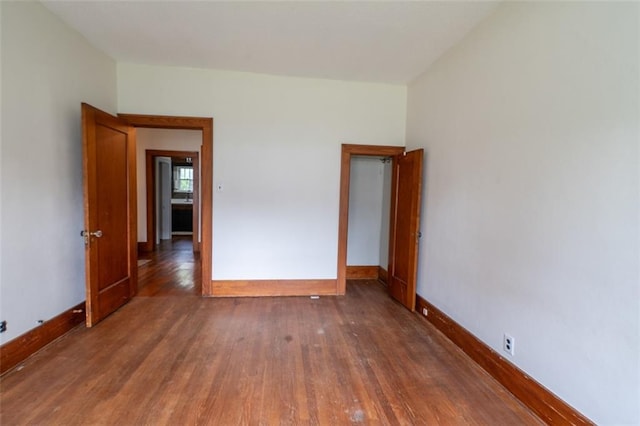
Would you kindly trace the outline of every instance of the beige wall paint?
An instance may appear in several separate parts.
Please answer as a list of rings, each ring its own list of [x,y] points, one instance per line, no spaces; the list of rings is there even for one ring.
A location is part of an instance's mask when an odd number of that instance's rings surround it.
[[[84,300],[84,246],[79,234],[83,226],[81,119],[81,102],[86,102],[112,113],[116,111],[116,66],[114,61],[88,44],[86,40],[64,24],[37,2],[0,2],[1,18],[1,115],[2,119],[1,138],[2,151],[1,166],[1,228],[0,317],[8,322],[8,331],[0,335],[0,344],[38,326],[38,320],[48,320]]]
[[[340,159],[341,143],[356,143],[380,145],[404,145],[406,88],[402,86],[272,76],[246,73],[123,64],[118,64],[118,98],[120,112],[214,117],[214,187],[222,183],[224,190],[213,194],[213,278],[218,279],[313,279],[336,278]]]
[[[506,3],[408,88],[407,146],[426,148],[426,174],[418,292],[501,354],[503,332],[515,337],[515,356],[508,359],[600,425],[640,424],[639,170],[639,41],[637,3],[523,3]]]

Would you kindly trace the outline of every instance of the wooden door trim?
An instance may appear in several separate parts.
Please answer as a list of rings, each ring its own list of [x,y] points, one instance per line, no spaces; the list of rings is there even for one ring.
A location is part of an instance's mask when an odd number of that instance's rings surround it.
[[[285,279],[283,280],[212,280],[212,286],[215,297],[258,297],[281,296],[332,296],[336,295],[336,279],[307,279],[297,280]]]
[[[351,159],[352,155],[371,156],[388,156],[392,157],[401,154],[405,151],[405,147],[397,146],[380,146],[370,145],[342,144],[341,159],[340,191],[339,214],[338,243],[337,287],[337,294],[344,295],[346,291],[347,249],[348,224],[349,204],[349,194]]]
[[[200,155],[201,179],[199,191],[201,199],[201,239],[200,250],[202,281],[202,296],[212,296],[212,254],[213,246],[212,229],[213,225],[212,210],[213,164],[213,118],[201,117],[189,117],[133,114],[118,114],[135,127],[168,129],[189,129],[202,131],[202,145]]]
[[[352,279],[361,280],[377,280],[378,278],[380,265],[347,265],[346,270],[346,278],[350,280]]]
[[[508,361],[502,356],[466,329],[428,301],[418,295],[414,309],[463,351],[476,363],[524,404],[547,424],[588,425],[594,424],[585,416],[540,384],[526,373]]]
[[[68,332],[77,326],[85,322],[85,301],[71,308],[46,321],[41,325],[11,340],[0,346],[0,375],[2,375],[47,345]]]
[[[153,159],[156,157],[183,157],[187,156],[193,158],[192,163],[194,171],[193,196],[193,211],[192,215],[193,225],[193,234],[192,239],[194,252],[199,252],[198,238],[200,225],[199,224],[199,198],[199,153],[195,151],[165,150],[145,150],[146,199],[146,214],[147,222],[146,233],[147,239],[146,248],[150,251],[154,250],[156,245],[155,241],[156,233],[155,196],[155,167]]]

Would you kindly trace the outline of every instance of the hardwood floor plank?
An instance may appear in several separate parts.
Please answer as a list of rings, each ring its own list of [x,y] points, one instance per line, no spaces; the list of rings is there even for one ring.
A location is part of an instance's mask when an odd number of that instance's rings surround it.
[[[140,268],[140,291],[135,299],[92,329],[77,328],[30,358],[21,367],[0,378],[0,424],[7,425],[37,424],[42,425],[299,425],[381,424],[386,425],[449,425],[542,424],[538,419],[423,318],[406,310],[387,296],[385,288],[374,282],[348,282],[346,297],[310,297],[213,299],[199,297],[198,266],[190,251],[181,252],[179,242],[152,256],[152,262]]]

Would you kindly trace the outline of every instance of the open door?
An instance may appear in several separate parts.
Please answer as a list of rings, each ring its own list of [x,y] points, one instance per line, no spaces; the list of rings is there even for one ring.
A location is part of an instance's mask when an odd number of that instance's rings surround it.
[[[393,163],[392,192],[389,251],[389,294],[411,311],[415,311],[417,268],[421,199],[422,167],[424,153],[423,148],[396,156]]]
[[[135,130],[124,121],[83,103],[82,108],[84,208],[85,221],[82,235],[85,241],[86,287],[86,326],[91,327],[127,302],[137,291],[137,256],[135,164]]]

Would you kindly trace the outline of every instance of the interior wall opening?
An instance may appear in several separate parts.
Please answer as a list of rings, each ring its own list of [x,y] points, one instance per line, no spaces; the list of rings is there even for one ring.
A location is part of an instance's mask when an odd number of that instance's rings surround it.
[[[201,205],[200,186],[201,179],[200,166],[200,149],[202,138],[201,130],[138,128],[137,132],[138,218],[139,278],[139,294],[144,295],[185,294],[183,295],[200,294],[202,290],[200,278]]]
[[[199,161],[202,130],[139,128],[137,134],[138,245],[140,252],[150,252],[162,241],[178,235],[188,235],[192,237],[194,253],[199,251],[201,238],[201,206],[199,193],[200,173]]]
[[[350,160],[349,205],[347,245],[347,279],[379,279],[386,284],[388,266],[390,209],[391,193],[392,159],[388,156],[362,155],[353,155]]]

